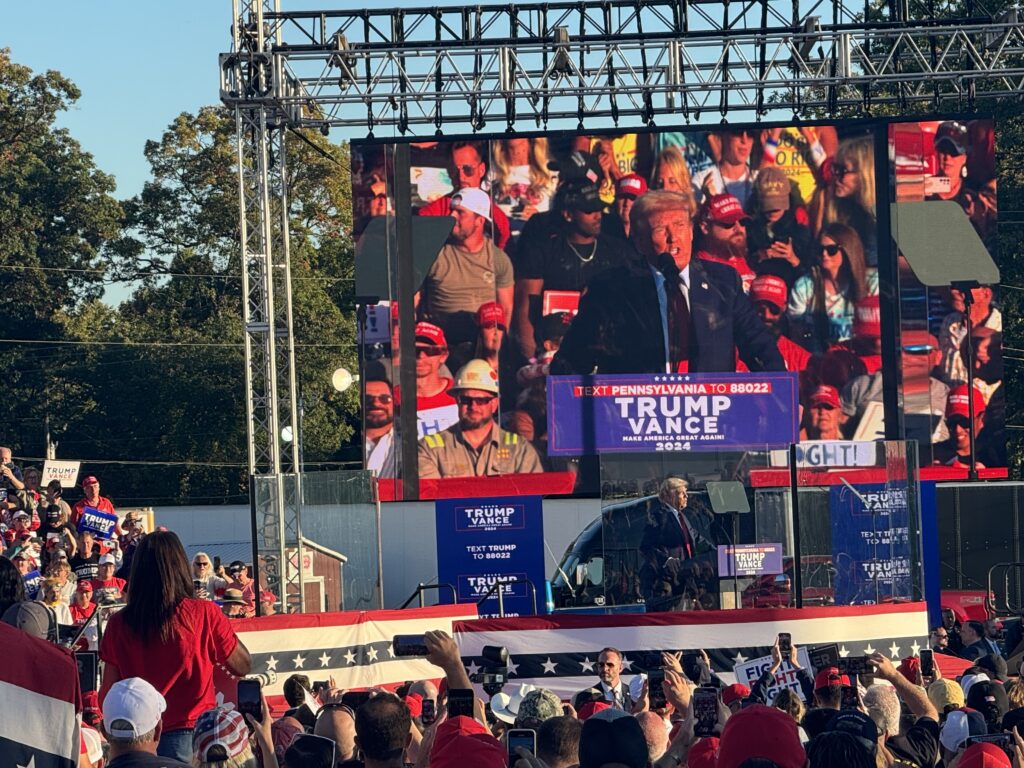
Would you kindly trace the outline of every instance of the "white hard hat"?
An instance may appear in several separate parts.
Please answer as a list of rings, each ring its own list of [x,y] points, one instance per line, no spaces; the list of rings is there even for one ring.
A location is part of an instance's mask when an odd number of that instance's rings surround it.
[[[486,360],[474,359],[468,362],[457,372],[455,382],[449,390],[453,392],[465,389],[476,389],[499,395],[498,375]]]

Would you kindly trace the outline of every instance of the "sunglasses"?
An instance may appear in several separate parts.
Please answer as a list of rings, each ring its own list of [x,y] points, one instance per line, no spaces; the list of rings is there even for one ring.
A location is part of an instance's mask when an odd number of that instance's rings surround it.
[[[460,405],[468,407],[472,405],[480,406],[484,406],[489,404],[495,400],[495,396],[480,397],[476,397],[465,395],[461,395],[456,398]]]
[[[837,179],[845,178],[845,176],[856,172],[855,169],[840,165],[833,165],[831,171],[833,177]]]
[[[831,256],[835,256],[838,254],[846,255],[845,249],[843,247],[836,244],[831,244],[829,245],[822,245],[821,248],[822,253]]]
[[[745,228],[749,225],[751,219],[743,218],[730,224],[714,221],[713,224],[718,227],[724,230],[730,230],[734,229],[738,226],[741,226]]]
[[[416,345],[416,355],[418,356],[421,354],[431,357],[435,356],[439,356],[443,354],[447,351],[447,347],[438,345]]]
[[[378,402],[385,405],[393,403],[393,396],[389,394],[376,395],[366,394],[366,399],[368,403]]]
[[[210,565],[210,561],[196,561],[195,560],[194,565],[199,566],[206,566]]]
[[[461,171],[462,174],[466,176],[472,176],[477,173],[478,165],[468,164],[463,165],[458,165],[454,166],[456,171]]]
[[[960,427],[966,430],[970,425],[970,421],[968,417],[960,415],[947,417],[946,422],[949,427]]]
[[[764,301],[757,302],[758,306],[764,308],[767,313],[773,316],[777,316],[782,314],[783,309],[770,302]]]

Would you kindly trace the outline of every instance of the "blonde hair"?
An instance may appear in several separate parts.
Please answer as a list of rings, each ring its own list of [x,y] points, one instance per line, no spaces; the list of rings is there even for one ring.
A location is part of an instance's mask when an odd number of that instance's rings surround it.
[[[200,760],[194,755],[193,764],[196,768],[260,768],[259,763],[254,754],[249,744],[246,744],[243,751],[239,755],[222,760],[206,762]]]
[[[658,167],[664,165],[676,179],[680,187],[679,193],[689,198],[690,202],[689,209],[696,210],[696,204],[690,172],[682,152],[677,146],[668,146],[660,152],[655,163],[651,181],[652,189],[655,185]]]
[[[785,712],[791,716],[797,724],[801,723],[805,710],[803,703],[794,690],[786,688],[780,691],[775,697],[772,703],[773,707]]]
[[[839,144],[833,159],[833,164],[844,164],[848,161],[852,165],[859,180],[855,201],[861,209],[872,217],[876,215],[874,152],[873,138],[868,136],[845,140]],[[834,196],[830,200],[827,215],[828,220],[845,220]]]
[[[529,143],[529,171],[531,182],[530,191],[536,194],[546,193],[550,194],[553,190],[555,180],[553,174],[547,167],[549,159],[548,148],[548,139],[542,138],[526,139]],[[502,139],[492,143],[492,157],[491,157],[493,193],[497,197],[503,195],[505,182],[511,170],[506,150],[506,143],[510,139]]]
[[[674,191],[656,190],[647,193],[639,197],[630,210],[630,218],[631,234],[640,231],[649,233],[649,218],[655,214],[669,211],[684,210],[691,222],[695,214],[696,205],[692,194],[688,196]]]
[[[42,580],[40,594],[44,598],[43,603],[45,600],[46,596],[51,589],[54,593],[54,599],[49,602],[61,602],[61,585],[56,578],[49,576]]]
[[[1024,707],[1024,685],[1018,680],[1010,685],[1007,690],[1007,697],[1012,709]]]

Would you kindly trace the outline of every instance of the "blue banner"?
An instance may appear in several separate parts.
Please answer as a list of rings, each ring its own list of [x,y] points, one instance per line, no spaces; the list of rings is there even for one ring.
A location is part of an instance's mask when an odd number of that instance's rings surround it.
[[[438,569],[438,581],[456,587],[458,603],[479,602],[498,581],[515,580],[520,582],[502,586],[505,616],[533,615],[533,594],[525,580],[530,581],[538,591],[538,612],[543,610],[545,574],[541,496],[480,499],[448,499],[435,501]],[[490,599],[478,607],[481,616],[497,616],[499,612],[496,590]],[[446,590],[441,590],[441,602],[451,603],[451,594]]]
[[[785,448],[799,439],[798,374],[794,373],[738,374],[636,374],[547,377],[548,432],[548,455],[579,455],[601,453],[701,451]]]
[[[37,599],[42,577],[39,570],[34,570],[23,575],[23,583],[27,600],[33,600]]]
[[[777,575],[783,573],[783,552],[781,543],[763,543],[759,544],[720,545],[717,548],[719,577]]]
[[[116,514],[107,513],[88,506],[84,509],[77,526],[78,532],[91,531],[98,539],[110,539],[116,529],[118,521]]]
[[[830,506],[833,561],[836,569],[835,600],[836,605],[863,605],[913,597],[910,533],[910,510],[906,487],[887,488],[885,484],[862,484],[854,486],[837,485],[830,488]]]

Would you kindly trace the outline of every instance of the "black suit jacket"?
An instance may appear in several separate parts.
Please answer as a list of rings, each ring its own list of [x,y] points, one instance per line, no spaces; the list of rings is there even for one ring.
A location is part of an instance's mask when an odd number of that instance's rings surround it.
[[[585,689],[578,692],[572,697],[572,707],[578,711],[582,706],[591,701],[607,701],[599,680],[591,688]],[[624,700],[623,705],[628,713],[636,702],[631,698],[628,685],[620,679],[621,693]]]
[[[964,658],[973,661],[987,655],[992,652],[984,640],[979,640],[963,648],[960,655]]]
[[[694,593],[707,588],[707,578],[716,575],[704,568],[698,576],[690,563],[677,563],[675,569],[666,567],[668,559],[699,561],[703,566],[715,563],[717,556],[716,546],[719,538],[713,517],[709,514],[687,506],[683,511],[689,526],[692,548],[691,557],[687,555],[685,538],[676,510],[657,499],[652,499],[649,503],[646,525],[640,547],[641,564],[640,575],[641,592],[648,602],[649,610],[667,610],[675,601],[670,597],[677,597],[687,592]]]
[[[573,320],[551,365],[551,372],[559,374],[622,373],[657,373],[666,371],[665,342],[655,277],[646,261],[635,260],[625,265],[610,269],[592,279],[580,301],[578,314]],[[694,258],[690,260],[689,289],[691,328],[689,372],[735,372],[735,348],[751,371],[784,371],[785,365],[772,335],[761,321],[743,290],[739,274],[729,266]]]

